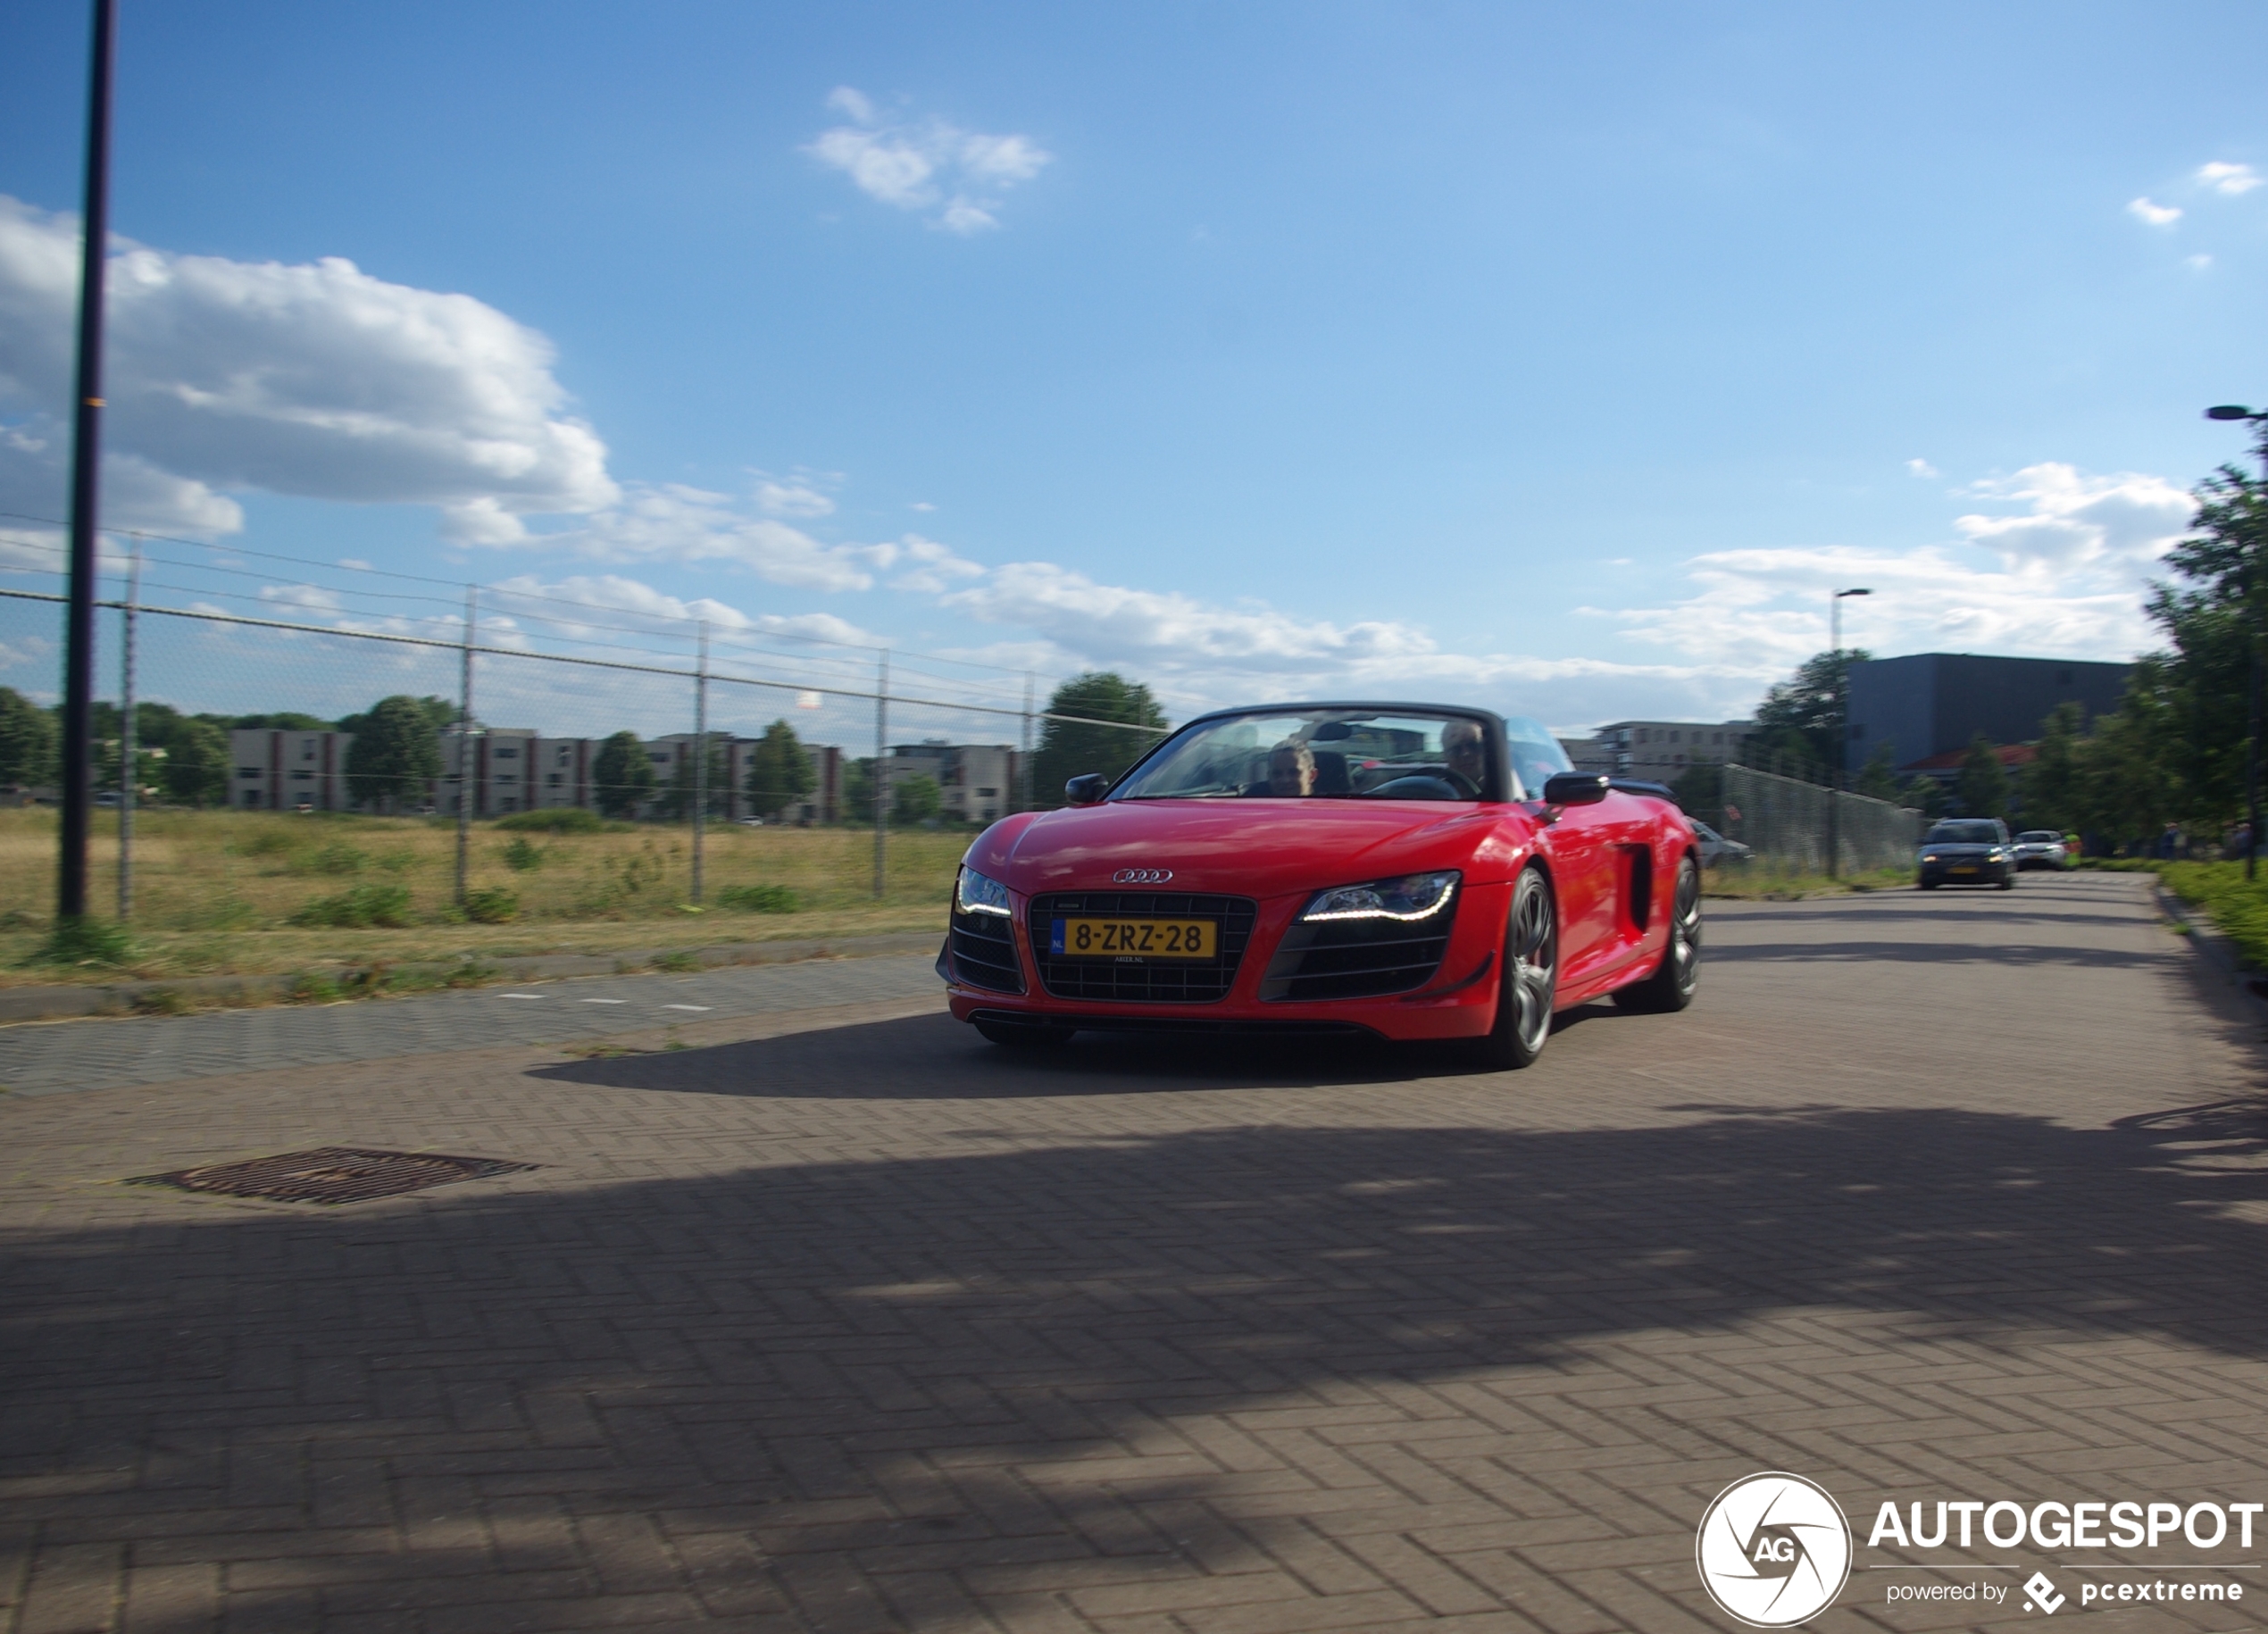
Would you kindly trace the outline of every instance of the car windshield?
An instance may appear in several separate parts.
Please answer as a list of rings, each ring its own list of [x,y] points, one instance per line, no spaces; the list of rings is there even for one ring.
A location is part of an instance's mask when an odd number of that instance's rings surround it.
[[[2060,843],[2061,836],[2054,831],[2036,830],[2024,832],[2017,836],[2019,842],[2031,844],[2045,844]]]
[[[1113,799],[1217,798],[1381,798],[1467,802],[1486,797],[1504,781],[1485,718],[1477,714],[1351,709],[1320,705],[1259,711],[1194,722],[1129,775]],[[1538,758],[1541,749],[1516,744],[1515,760]],[[1563,764],[1564,757],[1540,727],[1534,729]]]
[[[1999,843],[2001,837],[1997,824],[1991,821],[1943,821],[1930,830],[1926,844],[1993,845]]]

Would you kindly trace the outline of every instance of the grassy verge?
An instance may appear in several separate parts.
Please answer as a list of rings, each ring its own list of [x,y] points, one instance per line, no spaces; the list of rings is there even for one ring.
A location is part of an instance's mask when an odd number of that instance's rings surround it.
[[[209,975],[271,975],[340,966],[368,970],[436,962],[471,971],[496,958],[546,954],[595,955],[940,928],[956,862],[969,837],[946,830],[893,831],[885,895],[873,896],[871,830],[712,827],[705,847],[705,909],[690,905],[690,835],[684,827],[614,825],[584,834],[508,832],[476,823],[470,853],[470,914],[454,901],[454,824],[424,819],[234,812],[154,811],[138,815],[134,864],[136,910],[123,946],[88,946],[95,957],[42,958],[55,946],[50,921],[55,813],[38,809],[0,811],[0,985]],[[92,848],[91,899],[106,920],[116,899],[115,817],[104,813]],[[429,977],[404,972],[386,990]]]
[[[2142,859],[2089,859],[2081,866],[2105,871],[2155,872],[2184,905],[2202,910],[2230,940],[2248,970],[2268,970],[2268,874],[2247,884],[2242,863],[2168,862]]]
[[[1832,879],[1822,874],[1780,871],[1762,863],[1723,864],[1705,871],[1703,877],[1704,897],[1733,900],[1798,900],[1810,896],[1906,888],[1914,885],[1914,874],[1912,869],[1882,869]]]

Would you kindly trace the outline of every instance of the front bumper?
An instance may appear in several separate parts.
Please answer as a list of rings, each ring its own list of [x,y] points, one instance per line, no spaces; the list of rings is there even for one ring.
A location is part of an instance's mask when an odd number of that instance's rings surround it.
[[[1270,969],[1312,893],[1260,900],[1232,978],[1222,996],[1199,1002],[1167,1000],[1115,1003],[1051,994],[1035,958],[1029,902],[1017,896],[1011,930],[1021,992],[998,990],[999,973],[963,969],[952,952],[958,938],[950,935],[938,962],[955,1019],[1037,1029],[1220,1035],[1366,1035],[1397,1040],[1462,1038],[1484,1035],[1493,1024],[1499,986],[1497,965],[1510,905],[1510,884],[1468,885],[1460,892],[1446,951],[1428,979],[1408,991],[1363,997],[1263,997],[1287,988],[1280,973],[1272,981]]]
[[[1997,885],[2013,877],[2018,869],[2014,862],[1989,863],[1980,862],[1974,864],[1922,864],[1919,869],[1919,879],[1925,884],[1946,885]]]

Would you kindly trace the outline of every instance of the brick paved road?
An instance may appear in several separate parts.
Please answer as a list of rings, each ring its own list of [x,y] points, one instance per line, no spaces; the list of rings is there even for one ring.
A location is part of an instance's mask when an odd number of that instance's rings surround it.
[[[1864,1527],[1883,1497],[2268,1499],[2267,1149],[2254,1088],[2257,1023],[2204,987],[2132,879],[2084,876],[1991,893],[1718,909],[1704,999],[1682,1018],[1583,1012],[1531,1073],[1470,1077],[1428,1055],[1331,1052],[1232,1055],[1086,1039],[1053,1060],[994,1053],[919,999],[698,1021],[690,1048],[575,1062],[522,1045],[2,1102],[0,1589],[17,1630],[652,1629],[1164,1630],[1730,1629],[1695,1581],[1692,1528],[1713,1492],[1754,1469],[1794,1469],[1824,1481]],[[330,1212],[197,1201],[115,1183],[162,1167],[329,1142],[423,1146],[538,1162],[538,1171]],[[2018,1623],[2032,1613],[1884,1608],[1885,1573],[1860,1571],[1822,1630]],[[2266,1583],[2218,1616],[2088,1613],[2089,1630],[2256,1627]]]
[[[0,1089],[25,1096],[162,1082],[288,1066],[309,1067],[456,1051],[502,1043],[546,1044],[724,1019],[755,1018],[825,1005],[935,996],[934,952],[728,968],[692,975],[647,974],[591,978],[327,1005],[242,1009],[179,1016],[0,1027]]]

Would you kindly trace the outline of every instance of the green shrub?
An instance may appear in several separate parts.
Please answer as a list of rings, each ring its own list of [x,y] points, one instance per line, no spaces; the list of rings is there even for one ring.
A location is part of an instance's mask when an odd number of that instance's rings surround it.
[[[32,964],[54,964],[123,966],[133,958],[131,941],[122,926],[89,917],[70,917],[58,920],[45,944],[26,962]]]
[[[654,969],[672,972],[696,972],[705,968],[696,955],[689,951],[680,950],[663,954],[654,960]]]
[[[283,855],[297,848],[301,837],[280,827],[269,827],[261,829],[233,842],[231,847],[238,855],[253,857]]]
[[[307,871],[329,875],[350,875],[359,872],[371,860],[368,854],[345,842],[334,841],[316,853],[303,864]]]
[[[529,871],[541,868],[546,859],[546,853],[525,838],[516,836],[502,851],[502,858],[507,867],[515,871]]]
[[[404,885],[371,881],[355,885],[343,893],[311,901],[292,917],[291,923],[301,926],[344,928],[402,928],[413,923],[410,910],[411,893]]]
[[[596,813],[578,806],[517,813],[497,819],[494,825],[496,830],[508,832],[567,834],[589,834],[605,831],[610,826]]]
[[[788,888],[775,885],[724,886],[714,894],[714,905],[720,908],[758,913],[782,913],[797,912],[798,904],[795,893]]]
[[[337,980],[328,974],[310,972],[302,974],[294,979],[288,991],[288,996],[292,1002],[322,1004],[336,1002],[345,996],[345,992]]]
[[[507,922],[515,917],[519,909],[518,893],[501,887],[484,887],[467,889],[462,905],[467,918],[478,923],[497,924]]]

